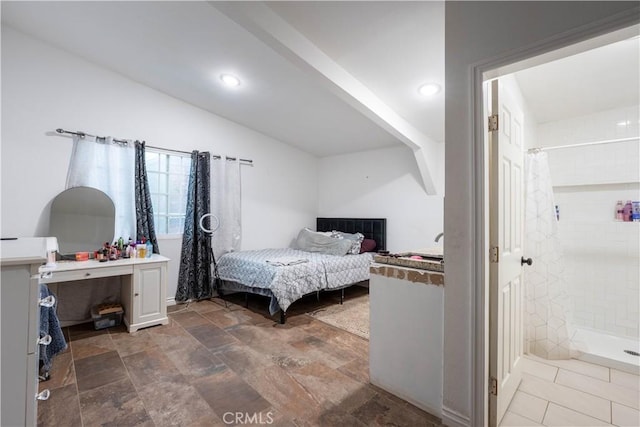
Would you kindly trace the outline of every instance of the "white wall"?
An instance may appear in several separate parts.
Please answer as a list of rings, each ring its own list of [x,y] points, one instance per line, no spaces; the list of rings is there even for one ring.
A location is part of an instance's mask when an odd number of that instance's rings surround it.
[[[254,166],[242,166],[242,216],[243,226],[242,249],[250,249],[288,245],[302,226],[314,226],[317,209],[317,159],[299,150],[130,80],[122,76],[2,25],[2,63],[1,236],[39,236],[47,234],[50,202],[64,188],[72,145],[71,139],[54,134],[55,129],[81,130],[95,134],[145,140],[149,145],[187,151],[198,150],[253,159]],[[181,239],[159,241],[162,254],[171,258],[167,296],[171,299],[175,295]]]
[[[473,331],[485,323],[476,318],[476,295],[483,293],[483,279],[477,277],[476,260],[486,258],[481,249],[473,245],[483,234],[483,228],[476,229],[476,218],[484,217],[484,210],[476,200],[483,196],[475,184],[478,176],[475,167],[474,126],[475,120],[473,107],[475,99],[472,76],[473,67],[491,62],[496,58],[511,54],[519,48],[536,46],[538,53],[550,49],[548,42],[578,28],[595,36],[609,26],[605,20],[616,14],[638,20],[638,5],[632,2],[445,2],[445,67],[447,75],[445,89],[445,186],[447,196],[445,202],[445,305],[444,313],[445,331],[444,351],[443,420],[447,425],[483,425],[486,421],[486,385],[483,373],[484,350],[477,348]]]
[[[573,322],[576,326],[588,328],[615,335],[639,338],[640,280],[640,222],[617,222],[613,219],[616,200],[640,200],[640,139],[630,142],[547,150],[554,191],[554,197],[560,211],[560,236],[565,262],[565,275],[573,308]],[[638,118],[640,111],[638,106],[619,108],[585,116],[545,123],[539,126],[540,146],[553,146],[639,136]],[[628,121],[628,125],[617,124]]]
[[[442,245],[442,239],[438,244],[434,242],[435,236],[443,230],[443,196],[428,196],[422,186],[420,176],[412,150],[406,147],[395,147],[324,158],[319,161],[319,216],[336,217],[374,217],[387,218],[387,249],[393,252],[398,252]],[[438,159],[437,163],[442,163],[444,159]],[[441,177],[435,177],[441,183]]]

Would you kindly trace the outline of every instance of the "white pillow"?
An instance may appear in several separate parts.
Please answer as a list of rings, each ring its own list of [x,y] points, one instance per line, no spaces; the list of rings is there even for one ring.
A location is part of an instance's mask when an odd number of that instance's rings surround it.
[[[298,249],[309,252],[317,252],[326,254],[343,256],[347,254],[351,248],[351,241],[344,239],[338,239],[322,233],[313,231],[307,228],[303,228],[298,235],[295,242],[295,248]]]
[[[353,234],[343,232],[334,230],[331,232],[332,237],[340,239],[345,239],[351,241],[351,247],[348,252],[350,254],[359,254],[360,252],[362,242],[364,239],[364,235],[358,232]]]

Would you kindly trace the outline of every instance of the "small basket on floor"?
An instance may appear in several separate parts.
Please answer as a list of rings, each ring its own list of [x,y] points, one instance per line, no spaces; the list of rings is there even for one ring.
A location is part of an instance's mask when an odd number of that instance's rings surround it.
[[[102,304],[92,307],[91,313],[94,324],[94,328],[97,330],[118,326],[121,324],[122,318],[124,312],[121,305],[117,304]]]

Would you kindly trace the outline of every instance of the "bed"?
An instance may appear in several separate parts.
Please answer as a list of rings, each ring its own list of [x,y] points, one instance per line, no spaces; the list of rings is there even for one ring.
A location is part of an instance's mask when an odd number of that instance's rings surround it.
[[[276,248],[259,250],[232,252],[221,256],[217,264],[219,279],[217,287],[218,294],[223,297],[228,293],[241,292],[265,296],[270,298],[269,311],[272,316],[280,312],[280,323],[285,324],[287,310],[291,304],[306,295],[331,290],[342,290],[340,301],[342,303],[345,287],[369,280],[369,267],[373,258],[373,252],[341,255],[332,255],[289,248]],[[374,240],[376,245],[375,251],[386,249],[386,218],[316,218],[316,232],[329,232],[338,231],[351,234],[360,233],[367,239]]]

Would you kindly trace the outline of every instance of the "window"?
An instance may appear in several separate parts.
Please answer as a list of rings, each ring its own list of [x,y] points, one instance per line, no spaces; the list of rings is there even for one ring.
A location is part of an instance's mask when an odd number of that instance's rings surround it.
[[[182,155],[163,151],[147,149],[145,155],[146,166],[150,192],[153,205],[155,229],[157,234],[183,234],[184,226],[191,159],[189,154]]]

